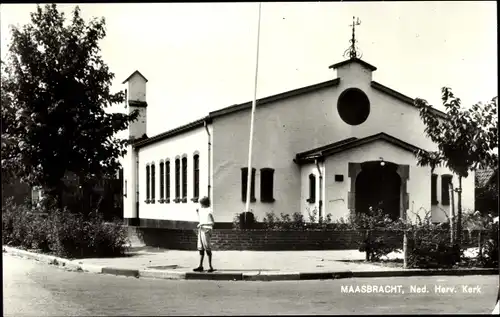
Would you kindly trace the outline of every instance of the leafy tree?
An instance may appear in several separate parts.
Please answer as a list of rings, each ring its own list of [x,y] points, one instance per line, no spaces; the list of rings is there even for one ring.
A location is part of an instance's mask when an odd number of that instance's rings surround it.
[[[430,152],[419,150],[416,154],[419,166],[430,166],[432,170],[437,166],[444,165],[458,176],[458,187],[456,191],[458,196],[457,207],[457,242],[460,246],[462,219],[462,201],[461,197],[462,187],[462,178],[466,178],[470,171],[474,171],[479,168],[496,167],[498,163],[498,155],[494,152],[498,147],[498,132],[497,97],[486,103],[478,103],[467,109],[462,108],[460,99],[454,96],[450,88],[444,87],[442,91],[442,99],[447,115],[445,119],[439,118],[426,101],[419,98],[415,99],[415,104],[420,110],[420,116],[426,126],[425,133],[438,146],[438,150]]]
[[[104,19],[93,19],[87,24],[80,15],[80,9],[76,6],[68,22],[53,3],[42,8],[38,4],[36,12],[31,13],[31,23],[20,27],[12,27],[12,42],[9,48],[8,62],[5,66],[5,83],[2,79],[2,167],[11,171],[26,184],[43,186],[44,192],[60,204],[64,187],[64,177],[69,173],[75,175],[83,189],[89,191],[96,180],[114,174],[119,166],[119,157],[124,154],[127,141],[115,137],[117,132],[126,129],[129,123],[137,119],[138,114],[107,113],[105,109],[114,104],[124,102],[124,92],[110,93],[110,87],[114,76],[100,56],[99,41],[106,36]],[[4,98],[8,106],[4,109]]]

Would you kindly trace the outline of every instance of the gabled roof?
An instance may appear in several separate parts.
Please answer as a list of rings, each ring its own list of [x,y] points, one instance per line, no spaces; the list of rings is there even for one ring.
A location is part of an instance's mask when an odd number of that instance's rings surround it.
[[[373,81],[371,83],[371,87],[375,89],[385,93],[403,102],[416,107],[414,103],[414,99],[413,99],[394,90],[377,82]],[[440,117],[443,119],[447,119],[447,115],[443,112],[435,108],[431,108],[431,112]]]
[[[171,130],[157,135],[141,142],[137,143],[136,147],[141,147],[179,134],[185,132],[204,126],[205,122],[211,122],[214,118],[218,118],[238,112],[251,109],[252,105],[252,101],[239,104],[237,104],[218,110],[210,112],[208,116]],[[312,85],[289,91],[256,100],[256,106],[260,106],[292,97],[316,91],[325,88],[334,87],[339,85],[341,79],[337,78],[332,80]],[[387,94],[401,101],[414,106],[413,99],[374,81],[371,82],[371,87]],[[447,118],[446,114],[434,108],[431,109],[434,113],[442,118]],[[341,65],[339,63],[331,66],[332,67]],[[359,60],[358,62],[367,64],[366,62]],[[346,63],[352,60],[348,60],[341,63]],[[137,72],[142,76],[137,70]]]
[[[340,77],[332,80],[308,86],[293,90],[263,98],[256,101],[256,106],[260,106],[277,101],[296,96],[315,91],[320,89],[337,86],[340,82]],[[210,112],[209,115],[210,117],[214,118],[252,108],[252,101],[248,102],[231,106],[218,110]]]
[[[140,141],[135,143],[134,146],[137,149],[156,142],[187,132],[204,126],[206,121],[207,124],[211,122],[211,117],[206,117],[201,119],[200,119],[179,127],[168,131]]]
[[[378,69],[374,66],[358,58],[351,58],[335,64],[334,64],[328,67],[331,69],[335,69],[344,65],[346,65],[352,63],[358,63],[366,67],[372,71],[374,71]]]
[[[146,82],[148,82],[147,78],[143,75],[137,70],[135,71],[122,82],[122,84],[124,84],[128,81],[129,81],[130,78],[136,74],[137,74],[143,78]]]
[[[317,160],[321,160],[337,153],[379,140],[384,140],[396,146],[411,152],[414,153],[418,150],[422,150],[420,148],[385,133],[381,132],[361,139],[355,138],[349,138],[324,146],[296,154],[294,161],[299,164],[307,163],[311,163]]]
[[[165,132],[137,143],[135,145],[136,149],[164,139],[204,126],[205,122],[210,123],[213,119],[252,108],[252,102],[245,102],[247,103],[238,104],[227,107],[216,111],[210,112],[208,116],[171,130]],[[337,78],[332,80],[308,86],[260,99],[256,100],[256,106],[260,106],[288,98],[325,88],[336,86],[340,83],[340,79]]]

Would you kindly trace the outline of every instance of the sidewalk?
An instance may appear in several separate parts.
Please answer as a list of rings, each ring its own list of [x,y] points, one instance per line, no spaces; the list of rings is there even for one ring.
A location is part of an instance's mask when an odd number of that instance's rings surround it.
[[[463,275],[498,274],[498,269],[450,270],[405,270],[401,268],[391,268],[363,262],[354,263],[341,260],[364,260],[365,254],[357,250],[293,251],[213,251],[213,265],[216,271],[212,273],[196,273],[191,270],[199,264],[199,253],[195,251],[187,251],[169,250],[140,246],[134,246],[126,256],[115,258],[92,258],[73,260],[68,260],[7,247],[3,246],[6,252],[82,271],[138,277],[173,279],[249,280],[288,280],[325,279],[355,277],[377,277],[431,275]]]
[[[305,271],[310,272],[362,270],[377,271],[390,270],[377,265],[341,262],[341,260],[364,260],[365,254],[356,250],[342,250],[338,251],[213,251],[213,266],[219,272],[232,272],[287,271],[298,272]],[[136,248],[131,251],[127,257],[117,258],[94,258],[78,260],[81,264],[90,264],[104,266],[116,266],[129,269],[167,269],[188,272],[192,272],[193,268],[197,267],[199,262],[199,254],[197,250],[190,251],[168,250],[146,247]],[[208,261],[206,256],[204,266],[208,270]]]

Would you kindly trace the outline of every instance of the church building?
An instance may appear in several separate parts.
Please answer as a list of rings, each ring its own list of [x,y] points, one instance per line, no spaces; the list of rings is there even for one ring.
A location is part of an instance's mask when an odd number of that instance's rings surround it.
[[[202,196],[209,196],[216,222],[229,225],[235,216],[245,210],[247,177],[251,177],[250,207],[258,221],[262,221],[267,212],[291,214],[300,211],[308,220],[308,213],[316,210],[322,218],[331,213],[333,220],[346,219],[351,213],[364,212],[370,207],[380,207],[395,219],[407,215],[411,220],[430,214],[434,222],[446,222],[452,205],[457,203],[450,194],[449,183],[458,184],[458,177],[444,167],[438,167],[432,173],[430,167],[417,166],[415,150],[436,150],[437,146],[424,133],[424,124],[412,99],[372,79],[372,73],[378,69],[353,53],[343,61],[329,66],[338,75],[330,80],[257,100],[255,116],[252,168],[248,171],[248,147],[252,102],[234,105],[211,112],[198,120],[154,136],[146,136],[147,120],[146,79],[138,70],[126,79],[129,112],[139,109],[141,117],[128,128],[129,137],[134,140],[122,160],[124,189],[124,217],[127,224],[152,228],[191,228],[196,226],[198,201]],[[474,172],[463,180],[463,210],[474,208]],[[434,108],[434,113],[443,120],[447,120],[446,114]]]

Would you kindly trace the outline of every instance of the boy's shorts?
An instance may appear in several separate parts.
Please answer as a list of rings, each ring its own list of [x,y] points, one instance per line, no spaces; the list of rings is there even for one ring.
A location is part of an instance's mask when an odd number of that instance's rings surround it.
[[[198,230],[198,236],[197,247],[199,251],[211,251],[211,240],[212,230],[213,229],[209,228],[200,227]]]

